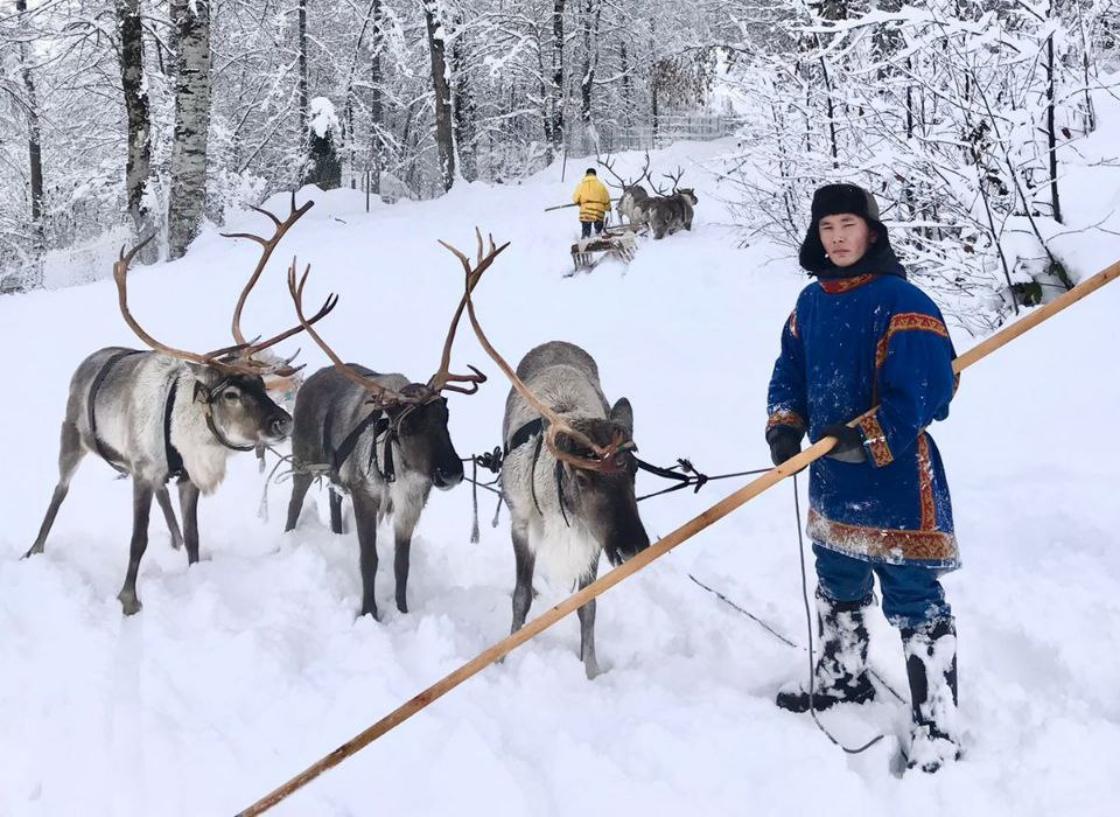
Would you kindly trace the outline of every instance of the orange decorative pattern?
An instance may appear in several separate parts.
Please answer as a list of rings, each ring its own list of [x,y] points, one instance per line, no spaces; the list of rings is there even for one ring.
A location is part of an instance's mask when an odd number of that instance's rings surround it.
[[[898,563],[907,560],[915,560],[945,562],[956,562],[959,554],[954,534],[933,530],[917,531],[866,527],[837,522],[827,519],[811,508],[808,515],[807,532],[811,539],[836,550],[858,557],[882,559],[889,562]]]
[[[818,281],[827,294],[842,294],[864,285],[875,279],[877,276],[873,274],[864,274],[855,277],[840,279],[825,279]]]
[[[791,334],[795,338],[799,338],[799,333],[797,321],[797,313],[795,308],[789,318],[788,324]]]
[[[800,431],[807,431],[807,423],[797,412],[782,409],[777,411],[770,415],[767,425],[767,431],[777,426],[788,426]]]
[[[873,413],[861,419],[858,423],[871,454],[874,464],[878,467],[889,465],[894,459],[883,429],[877,418],[877,413]]]
[[[942,321],[935,317],[921,313],[899,313],[891,317],[887,330],[877,344],[876,351],[876,373],[881,368],[887,357],[890,341],[895,334],[905,331],[928,331],[948,339],[950,337],[947,329]]]
[[[921,514],[920,519],[920,530],[925,531],[931,531],[936,529],[936,507],[933,489],[933,475],[928,436],[923,430],[919,435],[917,442],[917,458]]]

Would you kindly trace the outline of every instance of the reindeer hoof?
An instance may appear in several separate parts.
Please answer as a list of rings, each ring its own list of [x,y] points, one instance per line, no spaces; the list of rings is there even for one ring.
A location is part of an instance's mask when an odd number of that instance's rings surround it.
[[[118,599],[122,606],[122,611],[125,616],[130,616],[136,614],[142,609],[142,605],[135,593],[127,593],[123,590],[118,595]]]
[[[406,601],[402,599],[397,599],[397,607],[400,613],[406,614],[409,612]]]
[[[593,680],[603,673],[597,662],[596,658],[592,657],[584,660],[584,664],[587,680]]]
[[[38,555],[44,553],[44,548],[42,544],[35,544],[24,554],[22,558],[25,559],[29,558],[34,555]]]
[[[380,621],[379,615],[376,606],[369,606],[363,605],[361,612],[361,616],[369,615],[376,621]]]

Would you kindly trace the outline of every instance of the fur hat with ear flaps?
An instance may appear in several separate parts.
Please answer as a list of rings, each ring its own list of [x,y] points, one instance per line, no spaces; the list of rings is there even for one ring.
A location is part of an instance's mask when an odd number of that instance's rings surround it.
[[[886,228],[879,220],[879,208],[874,196],[868,191],[849,182],[823,185],[814,192],[811,209],[811,221],[799,253],[799,264],[810,273],[822,278],[835,278],[848,277],[868,273],[892,274],[905,277],[905,272],[895,256],[890,244]],[[841,214],[853,214],[866,221],[875,237],[874,242],[864,257],[848,268],[837,267],[828,259],[819,235],[819,223],[822,218]]]

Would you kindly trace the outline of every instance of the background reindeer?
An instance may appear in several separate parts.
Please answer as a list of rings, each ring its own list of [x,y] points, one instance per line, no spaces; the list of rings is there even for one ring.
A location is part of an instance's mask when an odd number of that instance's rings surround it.
[[[147,544],[151,500],[156,495],[176,541],[179,537],[166,485],[171,478],[177,478],[188,564],[197,563],[199,556],[197,509],[199,496],[214,491],[224,478],[227,456],[288,437],[292,418],[269,398],[262,378],[266,375],[288,376],[295,372],[290,359],[276,364],[264,364],[254,356],[302,330],[297,326],[260,343],[244,342],[203,355],[170,347],[154,339],[133,317],[127,305],[127,274],[129,265],[143,243],[120,257],[113,269],[121,312],[127,324],[153,352],[111,347],[94,352],[80,364],[71,381],[66,413],[62,426],[59,459],[60,477],[36,540],[25,556],[41,553],[77,467],[87,452],[95,453],[133,481],[133,527],[128,568],[119,599],[127,616],[142,609],[136,590],[137,573]],[[241,305],[258,278],[268,255],[284,233],[312,204],[296,210],[293,195],[292,211],[285,223],[268,213],[279,229],[271,240],[257,238],[267,252],[242,293]],[[335,306],[330,299],[307,324],[317,322]],[[240,337],[239,310],[233,324],[235,337]]]
[[[658,196],[650,198],[645,204],[647,221],[655,239],[660,239],[681,229],[691,230],[693,215],[693,207],[698,204],[698,199],[693,188],[680,188],[679,183],[684,171],[679,166],[676,174],[662,174],[672,183],[671,192],[653,186]]]
[[[397,610],[407,613],[407,586],[412,536],[433,485],[445,491],[462,482],[464,468],[448,434],[448,409],[443,390],[473,395],[486,376],[473,367],[471,375],[454,375],[449,372],[451,349],[463,308],[460,302],[445,340],[439,370],[424,384],[413,383],[401,374],[379,374],[367,368],[343,362],[303,317],[302,298],[308,272],[296,284],[294,264],[289,274],[289,287],[300,321],[334,364],[310,376],[297,395],[294,413],[293,452],[293,485],[285,530],[296,528],[306,493],[316,475],[327,474],[331,485],[331,522],[334,533],[341,533],[341,499],[334,491],[335,486],[351,495],[359,543],[363,597],[361,613],[379,617],[375,597],[375,580],[378,564],[376,536],[380,520],[392,516],[395,538],[394,566]]]
[[[501,475],[502,493],[510,509],[516,572],[511,633],[523,627],[532,601],[532,580],[538,556],[554,577],[584,587],[596,579],[600,555],[603,551],[615,566],[650,545],[639,515],[634,491],[636,467],[632,407],[624,397],[610,407],[601,388],[597,364],[587,352],[573,344],[555,340],[532,349],[514,371],[487,340],[476,317],[469,294],[499,251],[491,240],[489,253],[484,256],[479,235],[477,264],[473,270],[465,255],[450,247],[465,267],[468,316],[481,344],[511,381],[503,425],[505,456]],[[580,608],[581,654],[588,679],[599,674],[594,638],[595,600]]]
[[[614,177],[619,184],[609,183],[611,187],[621,190],[621,194],[617,207],[617,211],[621,216],[625,216],[628,222],[633,225],[639,225],[646,224],[648,219],[648,207],[650,196],[646,189],[639,183],[643,180],[649,181],[649,153],[645,152],[644,165],[639,175],[633,179],[623,179],[614,169],[613,163],[609,157],[605,160],[601,160],[597,162]]]

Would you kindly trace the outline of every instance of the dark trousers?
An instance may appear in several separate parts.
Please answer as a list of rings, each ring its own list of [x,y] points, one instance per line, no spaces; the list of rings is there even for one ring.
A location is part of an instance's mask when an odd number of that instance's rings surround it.
[[[915,628],[932,621],[950,616],[951,610],[939,580],[944,571],[913,564],[900,564],[872,563],[841,554],[813,543],[820,590],[825,597],[837,602],[853,602],[869,597],[873,587],[873,574],[878,576],[882,595],[883,613],[893,626]]]
[[[602,233],[604,229],[604,221],[602,220],[593,222],[581,221],[581,238],[586,239],[590,237],[593,224],[597,235]]]

